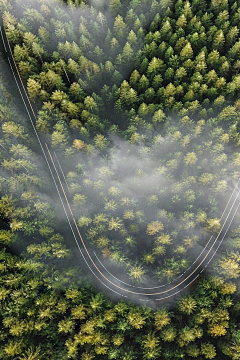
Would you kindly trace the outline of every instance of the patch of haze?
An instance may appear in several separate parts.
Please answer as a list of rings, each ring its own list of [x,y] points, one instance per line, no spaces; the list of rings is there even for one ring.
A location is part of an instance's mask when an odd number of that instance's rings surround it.
[[[154,162],[150,158],[146,163],[146,159],[144,156],[140,157],[139,153],[143,146],[138,146],[127,143],[120,139],[115,137],[114,140],[112,137],[113,146],[110,151],[108,158],[108,164],[109,168],[116,171],[117,179],[104,179],[104,184],[106,187],[117,186],[121,183],[121,189],[123,192],[123,196],[129,196],[146,199],[147,196],[152,193],[152,189],[158,180],[159,187],[163,186],[167,183],[169,187],[174,184],[174,180],[170,181],[162,176],[156,176],[153,169]],[[87,162],[85,162],[85,166],[87,167],[88,177],[94,181],[98,181],[99,177],[96,167],[102,160],[101,156],[96,156],[93,160],[92,166],[88,166]],[[138,184],[134,183],[135,178],[131,173],[129,176],[129,171],[132,172],[138,168],[144,169],[146,175],[142,178],[138,178]],[[202,251],[203,246],[198,244],[191,251],[191,255],[193,259],[199,254],[199,247]],[[228,195],[221,196],[220,207],[223,209],[227,202]],[[188,232],[190,236],[198,234],[198,235],[202,235],[202,229],[198,230],[193,229]],[[207,205],[209,195],[211,194],[211,190],[205,191],[205,201]],[[102,211],[102,204],[99,208],[95,209],[95,213]],[[162,140],[167,143],[169,142],[169,136]],[[208,163],[206,169],[202,169],[201,172],[209,170]],[[104,260],[104,264],[109,264],[109,260]],[[179,220],[175,218],[174,222],[179,224]],[[84,163],[84,156],[82,156],[81,163]],[[73,160],[71,165],[77,164],[78,158],[75,164]],[[85,214],[89,209],[87,205]],[[116,216],[121,214],[116,211]],[[136,150],[134,151],[130,153],[130,149]],[[173,243],[177,246],[177,240]],[[156,218],[151,219],[156,221]],[[221,215],[221,208],[219,212]]]

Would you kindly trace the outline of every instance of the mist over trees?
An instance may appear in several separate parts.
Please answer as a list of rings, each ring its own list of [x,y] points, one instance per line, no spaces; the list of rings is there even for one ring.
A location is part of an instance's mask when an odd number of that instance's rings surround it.
[[[162,285],[174,280],[192,264],[211,236],[217,235],[222,225],[222,213],[239,177],[240,115],[239,35],[240,3],[232,0],[192,1],[121,0],[99,1],[68,0],[8,1],[0,0],[0,7],[4,28],[20,74],[37,114],[35,124],[38,132],[56,154],[65,175],[67,192],[79,229],[108,270],[119,269],[119,278],[134,286],[153,284]],[[1,42],[0,129],[0,308],[0,358],[25,360],[44,359],[185,359],[240,359],[239,299],[240,253],[240,228],[236,217],[223,244],[208,267],[194,284],[172,299],[146,306],[119,299],[99,288],[85,271],[82,260],[68,230],[65,216],[16,89],[4,58],[4,48]]]

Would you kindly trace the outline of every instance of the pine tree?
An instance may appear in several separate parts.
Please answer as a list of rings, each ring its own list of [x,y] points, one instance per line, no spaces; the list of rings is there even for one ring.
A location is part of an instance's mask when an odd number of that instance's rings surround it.
[[[197,306],[197,302],[191,297],[187,296],[187,297],[181,299],[179,302],[178,306],[180,311],[189,315],[195,311]]]
[[[190,43],[187,43],[183,48],[180,53],[180,57],[182,61],[183,60],[189,59],[193,57],[193,51]]]
[[[27,91],[28,89],[29,96],[31,99],[35,99],[40,95],[41,85],[39,82],[31,78],[29,78],[27,82]]]
[[[122,5],[120,0],[110,0],[109,5],[110,13],[115,17],[119,14],[121,14]]]
[[[132,46],[135,46],[137,43],[137,37],[133,30],[132,29],[129,33],[128,37],[127,38],[128,43]]]
[[[133,58],[134,52],[130,44],[127,42],[124,47],[123,49],[122,56],[124,62],[129,65],[129,63]]]
[[[114,32],[117,39],[122,40],[126,32],[126,25],[123,20],[123,17],[119,15],[117,15],[116,19],[115,17],[114,28]]]
[[[182,14],[178,19],[176,23],[177,26],[181,28],[184,28],[187,24],[187,20],[184,14]]]
[[[220,51],[222,50],[225,42],[225,37],[223,31],[224,30],[220,30],[215,34],[214,38],[213,45],[214,48]]]
[[[165,121],[164,120],[166,117],[164,113],[160,108],[159,110],[158,110],[154,113],[153,120],[154,123],[159,122]]]

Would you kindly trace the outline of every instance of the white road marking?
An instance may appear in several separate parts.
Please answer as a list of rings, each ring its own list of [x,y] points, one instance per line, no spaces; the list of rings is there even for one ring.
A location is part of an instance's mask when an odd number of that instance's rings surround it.
[[[68,184],[63,171],[59,161],[58,160],[56,153],[54,151],[54,154],[56,158],[61,171],[64,179],[67,187],[68,188],[68,192],[69,190]]]
[[[3,44],[6,52],[7,54],[7,51],[5,43],[2,32],[1,25],[0,28]]]
[[[183,290],[181,288],[180,290],[171,295],[161,298],[157,299],[154,299],[157,301],[165,299],[175,295],[181,291]],[[185,286],[183,287],[185,288],[189,286],[194,280],[195,282],[195,279],[200,275],[198,274],[192,281]]]
[[[239,203],[230,222],[226,231],[222,239],[218,245],[218,246],[214,253],[204,268],[205,269],[208,265],[212,259],[213,257],[216,253],[218,249],[225,237],[232,222],[235,216],[240,205],[240,201]]]

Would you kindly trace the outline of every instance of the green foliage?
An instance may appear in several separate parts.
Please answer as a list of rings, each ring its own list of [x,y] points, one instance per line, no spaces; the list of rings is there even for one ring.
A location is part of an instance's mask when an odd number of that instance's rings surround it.
[[[36,10],[28,1],[15,12],[15,2],[1,0],[0,5],[5,31],[13,49],[15,60],[29,96],[37,110],[36,130],[50,137],[53,148],[57,151],[64,150],[61,160],[67,170],[66,180],[80,227],[85,233],[88,240],[101,251],[103,258],[122,265],[131,282],[143,282],[149,274],[160,282],[173,281],[190,266],[188,255],[196,243],[200,247],[211,235],[217,235],[221,227],[219,196],[228,191],[229,178],[237,180],[240,160],[237,148],[240,144],[239,123],[240,56],[239,33],[239,10],[237,2],[220,0],[205,1],[130,1],[112,0],[105,5],[76,0],[65,1],[70,11],[61,11],[62,1],[37,4]],[[239,305],[233,296],[238,290],[236,279],[240,276],[239,236],[237,228],[231,236],[230,250],[223,248],[213,267],[218,278],[201,277],[191,294],[182,296],[175,307],[153,310],[127,303],[108,301],[87,284],[78,269],[70,268],[71,253],[64,235],[55,232],[59,225],[52,208],[39,194],[46,193],[51,197],[51,191],[42,171],[38,171],[33,138],[23,118],[14,109],[10,93],[1,85],[0,122],[0,161],[3,172],[0,178],[0,214],[7,229],[0,229],[0,300],[2,329],[0,333],[0,359],[59,359],[76,358],[129,359],[221,358],[222,354],[234,360],[239,358]],[[124,177],[132,179],[128,187],[137,193],[131,197],[123,185],[124,181],[116,170],[117,159],[111,156],[111,134],[120,133],[131,146],[127,156],[143,156],[157,183],[163,181],[166,185],[149,187],[143,199],[139,184],[148,178],[150,170],[141,169],[136,161]],[[21,257],[11,256],[14,241],[20,247]],[[81,9],[79,20],[75,9],[78,5]],[[98,154],[102,157],[99,163],[95,161]],[[94,176],[87,170],[94,167]],[[199,243],[198,233],[203,234]],[[105,10],[113,16],[105,16]],[[209,195],[205,202],[204,193]]]

